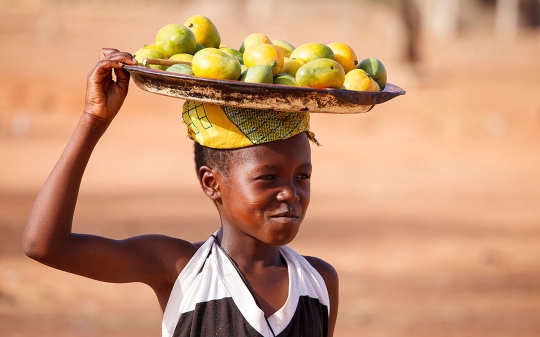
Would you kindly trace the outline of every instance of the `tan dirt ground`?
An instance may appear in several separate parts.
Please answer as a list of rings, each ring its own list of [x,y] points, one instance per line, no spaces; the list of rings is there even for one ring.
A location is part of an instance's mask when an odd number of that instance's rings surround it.
[[[100,47],[113,47],[132,52],[152,40],[159,27],[171,22],[183,22],[194,13],[208,15],[220,29],[223,42],[236,48],[248,33],[259,32],[294,43],[345,41],[353,46],[360,58],[376,56],[386,64],[391,82],[405,88],[408,94],[376,107],[365,115],[312,115],[312,127],[324,147],[313,149],[314,172],[310,210],[293,247],[305,255],[316,255],[335,265],[341,277],[341,301],[336,336],[540,336],[540,164],[540,32],[522,31],[515,41],[497,41],[488,29],[472,29],[444,42],[425,35],[422,64],[415,69],[401,62],[402,28],[396,13],[389,7],[370,2],[275,1],[264,9],[241,1],[143,1],[0,1],[0,257],[0,335],[5,337],[28,336],[159,336],[161,313],[151,290],[139,284],[105,284],[45,267],[25,257],[21,250],[21,235],[35,196],[60,154],[83,109],[86,75],[96,62]],[[181,100],[150,94],[132,85],[123,109],[95,151],[84,179],[73,230],[117,238],[147,233],[158,233],[203,241],[218,225],[217,214],[198,188],[193,169],[191,147],[180,119]]]

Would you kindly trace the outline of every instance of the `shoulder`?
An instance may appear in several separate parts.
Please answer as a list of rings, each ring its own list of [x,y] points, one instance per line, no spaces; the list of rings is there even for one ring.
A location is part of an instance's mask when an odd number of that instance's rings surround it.
[[[143,235],[136,236],[129,238],[123,240],[125,244],[134,245],[152,249],[158,252],[174,252],[180,255],[189,255],[193,253],[197,248],[197,244],[189,242],[185,240],[160,234],[145,234]]]
[[[339,304],[339,281],[337,272],[334,267],[330,264],[319,258],[308,256],[303,257],[310,263],[313,268],[317,270],[324,280],[326,285],[330,302],[330,309],[328,325],[328,335],[329,337],[333,336],[337,319],[338,310]]]
[[[201,243],[192,243],[188,241],[164,235],[156,234],[147,234],[123,240],[125,244],[131,247],[131,249],[136,250],[146,255],[147,254],[146,258],[152,259],[156,263],[156,267],[161,267],[161,275],[167,275],[174,279],[186,265],[201,245]]]
[[[154,291],[160,304],[162,310],[165,310],[170,294],[178,276],[197,252],[204,242],[192,243],[188,241],[164,235],[154,234],[149,234],[130,238],[125,240],[131,249],[139,252],[141,260],[146,260],[146,264],[152,265],[152,269],[145,273],[145,278],[143,282],[149,285]]]
[[[333,266],[327,262],[319,258],[311,256],[303,256],[310,264],[323,278],[328,288],[338,285],[339,280],[337,272]]]

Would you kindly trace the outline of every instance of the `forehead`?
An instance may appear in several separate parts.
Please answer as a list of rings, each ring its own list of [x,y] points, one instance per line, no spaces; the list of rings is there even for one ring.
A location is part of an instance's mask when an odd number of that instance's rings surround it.
[[[282,167],[287,167],[294,168],[302,166],[311,165],[311,150],[308,138],[304,132],[293,137],[286,139],[239,149],[234,153],[231,169],[246,169],[255,168],[263,166]]]

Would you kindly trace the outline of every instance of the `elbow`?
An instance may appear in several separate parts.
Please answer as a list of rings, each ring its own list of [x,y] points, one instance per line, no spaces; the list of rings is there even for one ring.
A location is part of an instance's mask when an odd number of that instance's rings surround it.
[[[42,263],[47,260],[49,253],[45,246],[41,243],[39,239],[38,239],[26,234],[23,237],[22,243],[22,247],[24,254],[30,258]]]
[[[23,249],[24,254],[30,258],[39,261],[43,259],[45,254],[40,250],[35,241],[26,239],[23,239],[22,247]]]

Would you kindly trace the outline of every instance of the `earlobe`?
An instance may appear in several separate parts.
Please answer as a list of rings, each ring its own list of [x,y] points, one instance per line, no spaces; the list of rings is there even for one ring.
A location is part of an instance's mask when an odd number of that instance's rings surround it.
[[[218,201],[221,197],[220,192],[220,188],[216,171],[211,168],[207,166],[202,166],[198,172],[198,176],[201,187],[203,191],[208,197],[214,201]]]

